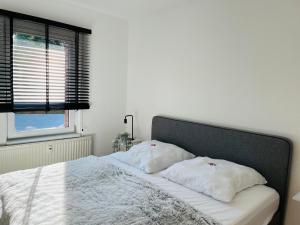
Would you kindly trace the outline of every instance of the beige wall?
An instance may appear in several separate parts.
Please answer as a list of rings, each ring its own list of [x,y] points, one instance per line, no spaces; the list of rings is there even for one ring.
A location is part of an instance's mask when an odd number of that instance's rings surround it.
[[[286,225],[298,225],[300,220],[300,204],[291,200],[291,196],[300,189],[300,36],[300,0],[251,0],[247,1],[229,0],[200,0],[190,2],[180,7],[166,10],[146,18],[130,21],[129,32],[129,59],[127,89],[127,112],[136,114],[136,133],[144,139],[150,138],[151,120],[154,115],[161,114],[221,125],[285,136],[293,140],[295,146],[290,187]]]
[[[111,141],[115,135],[124,129],[123,122],[123,116],[125,112],[126,80],[127,67],[128,25],[126,21],[113,17],[98,13],[85,8],[81,8],[76,5],[65,3],[70,1],[54,0],[49,1],[35,0],[0,0],[0,8],[28,14],[67,23],[92,29],[91,52],[91,83],[90,81],[91,89],[90,95],[91,105],[91,109],[84,111],[83,115],[84,129],[84,134],[94,134],[94,149],[97,156],[111,152]]]

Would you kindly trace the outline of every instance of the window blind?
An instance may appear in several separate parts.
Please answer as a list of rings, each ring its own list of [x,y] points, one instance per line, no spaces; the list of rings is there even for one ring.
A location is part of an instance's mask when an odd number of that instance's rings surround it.
[[[79,109],[87,109],[90,107],[89,100],[89,41],[91,31],[85,29],[25,15],[5,12],[7,15],[0,15],[0,52],[0,112],[39,111]]]
[[[10,18],[3,16],[0,15],[0,111],[5,112],[10,111],[12,107],[12,97],[13,99],[12,92],[12,84],[11,75],[10,77],[12,67],[11,64],[11,46],[10,41],[11,43],[10,30]]]

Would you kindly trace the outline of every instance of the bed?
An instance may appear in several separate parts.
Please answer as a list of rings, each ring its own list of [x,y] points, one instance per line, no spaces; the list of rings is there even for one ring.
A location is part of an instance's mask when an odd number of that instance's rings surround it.
[[[254,168],[267,178],[269,186],[259,185],[239,193],[231,204],[226,204],[171,182],[155,174],[146,174],[109,156],[101,157],[92,156],[78,160],[29,170],[14,172],[0,176],[0,195],[2,203],[2,212],[0,211],[0,225],[75,224],[168,224],[161,221],[156,221],[157,218],[167,220],[169,224],[177,224],[169,220],[180,221],[185,215],[186,217],[181,224],[200,224],[237,225],[281,225],[284,217],[284,212],[292,146],[290,141],[284,138],[212,126],[170,118],[155,116],[152,122],[152,139],[175,144],[197,155],[225,159]],[[150,205],[145,200],[144,192],[147,198],[155,198],[154,205]],[[172,217],[162,216],[156,217],[160,210],[167,215],[171,212]],[[144,217],[135,218],[138,213],[135,212],[142,209]],[[128,186],[132,184],[136,185],[136,190]],[[149,216],[154,222],[149,222]]]

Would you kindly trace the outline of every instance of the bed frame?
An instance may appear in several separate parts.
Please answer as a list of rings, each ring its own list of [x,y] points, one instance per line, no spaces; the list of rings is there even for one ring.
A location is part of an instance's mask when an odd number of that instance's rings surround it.
[[[292,151],[292,142],[285,138],[262,134],[204,124],[159,116],[155,116],[152,121],[152,139],[174,144],[185,149],[198,156],[206,156],[219,159],[225,159],[240,164],[248,166],[255,169],[263,175],[268,181],[268,186],[273,188],[280,194],[280,203],[279,208],[269,225],[283,225],[286,203],[289,175]]]

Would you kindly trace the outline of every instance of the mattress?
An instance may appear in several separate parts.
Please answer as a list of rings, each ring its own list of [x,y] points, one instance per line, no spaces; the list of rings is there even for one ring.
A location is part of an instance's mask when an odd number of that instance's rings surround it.
[[[279,194],[273,189],[264,185],[259,185],[245,190],[237,194],[237,195],[231,203],[223,203],[205,195],[191,190],[161,177],[157,174],[146,174],[139,170],[133,167],[119,161],[110,156],[104,156],[102,158],[119,167],[158,186],[161,189],[192,206],[203,213],[209,215],[223,225],[267,225],[271,220],[278,208],[279,204]]]

